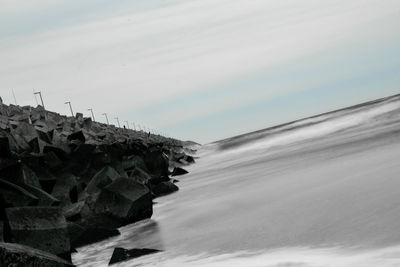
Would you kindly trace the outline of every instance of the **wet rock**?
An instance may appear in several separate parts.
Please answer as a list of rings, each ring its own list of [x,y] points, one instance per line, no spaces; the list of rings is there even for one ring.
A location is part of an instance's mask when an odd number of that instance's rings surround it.
[[[77,179],[78,178],[74,175],[69,173],[65,173],[63,174],[58,176],[57,180],[54,186],[52,191],[52,195],[60,200],[62,206],[77,202],[78,198]]]
[[[21,187],[12,183],[9,182],[2,179],[0,179],[0,198],[5,206],[5,207],[28,206],[33,206],[38,204],[39,200],[38,198]]]
[[[7,236],[10,242],[22,244],[55,254],[65,259],[70,259],[70,242],[68,236],[67,225],[66,221],[59,208],[47,207],[15,207],[15,208],[6,208],[6,225],[9,232],[6,236]]]
[[[10,147],[9,140],[8,138],[4,136],[0,136],[0,157],[4,157],[6,158],[11,156],[11,152]]]
[[[140,168],[136,168],[131,171],[128,172],[128,177],[139,183],[144,184],[148,184],[151,179],[151,176],[141,169]]]
[[[117,179],[120,175],[115,169],[109,166],[106,166],[98,172],[91,180],[87,186],[86,191],[89,194],[93,194],[99,192],[100,192],[101,189],[110,184]]]
[[[94,212],[97,214],[101,214],[108,215],[121,221],[122,224],[132,223],[152,216],[152,199],[150,191],[143,185],[129,179],[120,177],[108,186],[104,187],[96,201],[94,208]]]
[[[39,188],[29,185],[21,185],[21,187],[22,187],[33,195],[37,197],[38,199],[38,205],[41,206],[56,206],[60,204],[60,200],[54,197],[43,190]]]
[[[114,249],[113,254],[110,260],[109,265],[114,264],[118,262],[125,261],[129,259],[132,259],[151,254],[161,252],[161,250],[144,248],[140,249],[135,248],[130,250],[118,247]]]
[[[73,264],[62,259],[54,255],[31,247],[18,244],[6,243],[0,242],[0,266],[31,267],[73,267]]]
[[[156,150],[148,153],[146,155],[144,159],[146,165],[148,170],[149,170],[149,173],[155,176],[168,176],[168,169],[169,165],[168,164],[169,161],[167,156],[160,150]]]
[[[150,188],[154,195],[158,197],[161,196],[165,195],[178,191],[179,189],[175,184],[169,181],[167,182],[162,182],[156,185],[152,185]]]
[[[79,141],[83,143],[85,142],[85,137],[82,131],[78,131],[73,133],[69,135],[68,135],[67,139],[70,141]]]
[[[71,245],[76,248],[101,241],[106,239],[120,235],[120,232],[116,229],[112,229],[94,226],[90,226],[86,227],[86,228],[76,223],[70,222],[68,225],[69,234],[71,238]]]
[[[178,167],[174,168],[174,169],[171,175],[172,176],[178,176],[183,175],[188,173],[189,172],[184,169],[179,167]]]

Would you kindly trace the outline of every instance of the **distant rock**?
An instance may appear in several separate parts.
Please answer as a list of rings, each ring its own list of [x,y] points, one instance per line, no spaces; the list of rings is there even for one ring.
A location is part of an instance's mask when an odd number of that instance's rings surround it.
[[[179,167],[175,167],[173,171],[172,172],[171,176],[178,176],[183,175],[188,173],[189,172],[184,169]]]

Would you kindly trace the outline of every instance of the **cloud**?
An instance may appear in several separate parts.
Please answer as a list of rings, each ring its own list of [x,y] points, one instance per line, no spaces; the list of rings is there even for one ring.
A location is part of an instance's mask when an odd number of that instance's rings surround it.
[[[98,111],[116,114],[128,114],[165,103],[183,95],[189,96],[181,101],[195,101],[189,97],[198,92],[206,92],[232,84],[232,80],[244,79],[262,70],[273,69],[342,44],[357,41],[366,24],[395,12],[399,7],[398,1],[365,0],[351,1],[338,0],[326,1],[308,0],[300,2],[293,0],[231,0],[227,1],[193,0],[189,1],[164,1],[163,5],[156,4],[145,9],[135,9],[136,3],[131,4],[132,14],[100,18],[83,23],[60,27],[43,32],[33,32],[20,37],[0,39],[0,57],[4,63],[0,65],[1,88],[14,88],[23,103],[32,103],[31,88],[43,89],[48,108],[64,112],[68,110],[63,106],[64,100],[71,100],[78,110],[85,110],[89,105]],[[180,110],[176,108],[164,109],[164,118],[159,118],[160,114],[141,114],[137,120],[145,121],[153,127],[164,127],[199,116],[210,114],[252,102],[260,98],[267,98],[302,89],[295,86],[280,88],[266,86],[255,91],[250,95],[241,89],[233,94],[215,98],[210,93],[201,108]],[[19,9],[9,3],[8,10]],[[47,1],[41,1],[44,9],[48,7]],[[28,5],[22,8],[32,8]]]

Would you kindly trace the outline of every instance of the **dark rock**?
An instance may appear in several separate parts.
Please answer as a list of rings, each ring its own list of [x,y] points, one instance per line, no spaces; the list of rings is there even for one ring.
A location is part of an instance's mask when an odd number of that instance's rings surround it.
[[[159,252],[162,250],[144,248],[142,249],[136,249],[138,248],[128,250],[123,248],[118,247],[116,248],[115,248],[112,256],[110,260],[109,265],[119,262],[128,260],[129,259],[137,258],[143,256]]]
[[[120,235],[120,232],[116,229],[112,229],[94,226],[89,226],[86,228],[76,223],[68,223],[68,228],[71,239],[71,245],[76,248],[86,245],[94,243],[116,236]]]
[[[132,171],[128,172],[128,177],[139,183],[144,184],[148,184],[151,179],[151,176],[141,169],[137,167],[138,168],[133,169]]]
[[[179,167],[178,167],[174,168],[174,169],[171,175],[172,176],[178,176],[183,175],[188,173],[189,172],[184,169]]]
[[[151,185],[151,190],[157,197],[165,195],[178,191],[179,189],[175,184],[169,181],[167,182],[162,182],[156,185],[152,186]]]
[[[39,188],[30,185],[24,184],[26,185],[22,184],[21,187],[22,187],[33,195],[37,197],[38,199],[38,205],[41,206],[56,206],[60,204],[60,200],[54,197],[43,190]]]
[[[83,143],[85,142],[85,137],[82,131],[78,131],[73,133],[69,135],[68,135],[67,139],[70,141],[78,140],[79,141]]]
[[[39,200],[38,198],[21,187],[12,183],[6,181],[2,179],[0,179],[0,198],[5,206],[5,207],[28,206],[38,205]],[[0,208],[4,208],[4,205],[3,207]]]
[[[66,221],[59,208],[47,207],[18,207],[14,208],[6,208],[6,226],[9,233],[6,232],[7,241],[11,241],[13,243],[17,243],[34,247],[57,255],[68,260],[70,259],[70,242],[68,236],[67,225]]]
[[[62,206],[77,202],[78,198],[77,179],[78,178],[74,175],[69,173],[66,173],[59,176],[54,186],[52,191],[52,195],[60,200]]]
[[[0,221],[0,242],[4,242],[4,222],[2,221]]]
[[[80,201],[63,207],[62,210],[62,212],[65,217],[68,221],[76,221],[81,219],[82,218],[81,214],[84,207],[85,203],[84,201]]]
[[[169,161],[167,156],[160,150],[156,150],[151,152],[147,153],[144,159],[145,163],[150,174],[157,176],[168,176],[168,163]]]
[[[152,214],[152,199],[151,194],[147,188],[143,185],[133,181],[128,178],[124,178],[120,177],[108,186],[104,187],[96,201],[94,208],[94,212],[97,214],[101,214],[108,215],[121,221],[122,224],[132,223],[146,218],[150,218]]]
[[[7,137],[1,136],[0,137],[0,157],[9,157],[11,156],[11,152],[10,148],[9,139]]]
[[[101,189],[110,184],[117,179],[120,175],[115,169],[109,166],[106,166],[98,172],[91,180],[88,184],[86,190],[87,194],[93,194],[99,192]]]
[[[73,264],[62,259],[52,254],[30,247],[18,244],[6,243],[0,242],[0,266],[9,267],[7,266],[14,267],[73,267]]]

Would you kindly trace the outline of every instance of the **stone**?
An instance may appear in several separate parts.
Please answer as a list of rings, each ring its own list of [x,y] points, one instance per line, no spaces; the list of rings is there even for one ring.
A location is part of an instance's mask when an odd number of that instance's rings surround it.
[[[123,224],[132,223],[143,219],[150,218],[152,214],[152,197],[150,192],[147,187],[128,178],[124,178],[120,177],[108,186],[104,187],[97,199],[94,206],[94,213],[99,214],[108,215],[119,220]]]
[[[150,187],[152,192],[157,196],[157,197],[162,196],[178,191],[179,189],[175,184],[169,181],[167,182],[162,182],[156,185],[153,185]]]
[[[102,241],[103,240],[120,235],[120,232],[116,229],[112,229],[95,226],[82,227],[82,226],[76,223],[70,222],[68,225],[69,234],[71,238],[71,245],[76,248],[78,248],[90,244]]]
[[[120,176],[120,175],[115,169],[110,166],[106,166],[100,170],[90,181],[87,186],[86,191],[89,194],[93,194],[99,192],[100,192],[101,189],[110,184]]]
[[[9,140],[8,138],[4,136],[0,136],[0,157],[9,157],[11,156],[11,152],[10,147]]]
[[[27,184],[25,185],[21,185],[21,187],[22,187],[33,195],[37,197],[38,199],[38,205],[41,206],[56,206],[60,204],[60,200],[54,197],[43,190],[34,186],[32,186]]]
[[[70,141],[75,141],[75,140],[79,141],[83,143],[85,142],[85,137],[82,131],[78,131],[73,133],[69,135],[68,135],[67,139]]]
[[[64,173],[58,177],[52,191],[52,195],[60,200],[62,206],[77,202],[78,198],[77,182],[77,178],[75,175],[68,173]]]
[[[2,221],[0,221],[0,242],[4,242],[4,222]]]
[[[156,151],[149,152],[145,155],[144,160],[148,170],[150,174],[157,176],[168,176],[168,169],[169,165],[168,163],[169,161],[167,156],[160,150],[154,150]]]
[[[151,254],[161,252],[161,250],[144,248],[140,249],[135,248],[130,250],[118,247],[116,247],[113,252],[113,254],[110,260],[109,265],[115,264],[115,263],[128,260],[128,259],[132,259]]]
[[[151,176],[141,169],[137,167],[138,168],[133,169],[133,170],[128,172],[128,177],[139,183],[144,184],[148,184],[151,179]]]
[[[38,198],[21,187],[15,184],[9,182],[2,179],[0,179],[0,198],[5,206],[6,207],[29,206],[33,206],[38,204],[39,200]]]
[[[66,259],[70,260],[70,243],[68,235],[67,224],[65,218],[62,214],[61,209],[52,207],[15,207],[15,208],[6,208],[6,226],[9,232],[6,236],[8,236],[8,241],[34,247],[38,249],[52,253]]]
[[[7,266],[14,267],[73,267],[73,264],[62,259],[52,254],[30,247],[18,244],[6,243],[0,242],[0,266],[9,267]]]
[[[174,168],[174,169],[171,175],[172,176],[178,176],[183,175],[188,173],[189,172],[184,169],[179,167],[178,167]]]

